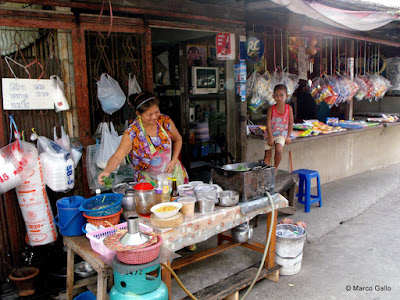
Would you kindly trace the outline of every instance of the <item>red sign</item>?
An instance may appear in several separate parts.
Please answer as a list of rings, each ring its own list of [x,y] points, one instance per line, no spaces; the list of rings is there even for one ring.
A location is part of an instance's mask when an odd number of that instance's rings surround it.
[[[216,45],[217,59],[220,60],[231,60],[235,59],[235,36],[234,34],[226,33],[218,33],[216,36]]]

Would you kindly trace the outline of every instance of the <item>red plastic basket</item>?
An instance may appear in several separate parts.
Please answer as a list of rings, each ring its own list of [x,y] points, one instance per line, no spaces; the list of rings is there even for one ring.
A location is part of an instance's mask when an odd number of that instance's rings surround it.
[[[112,225],[116,225],[118,224],[120,220],[120,216],[123,210],[121,207],[121,210],[117,213],[111,215],[103,216],[89,216],[85,214],[87,213],[83,213],[83,216],[87,219],[88,223],[92,224],[98,227],[101,225],[103,225],[104,227],[108,227],[111,225],[106,224],[105,221],[107,221],[111,223]]]
[[[125,251],[116,251],[118,259],[122,262],[128,264],[144,264],[152,261],[156,259],[159,255],[160,247],[162,244],[162,240],[161,236],[158,236],[158,242],[148,247],[143,248],[135,250]]]

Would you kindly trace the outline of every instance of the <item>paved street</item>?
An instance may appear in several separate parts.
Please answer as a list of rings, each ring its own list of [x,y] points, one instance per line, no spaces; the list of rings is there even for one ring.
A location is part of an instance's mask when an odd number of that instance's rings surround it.
[[[319,208],[314,203],[309,214],[304,213],[302,205],[297,204],[297,213],[293,216],[280,215],[279,219],[287,217],[295,221],[303,221],[307,223],[308,240],[305,246],[301,273],[291,276],[281,276],[278,283],[266,280],[259,281],[246,299],[256,300],[263,299],[400,299],[400,234],[396,227],[400,213],[400,163],[386,167],[370,171],[327,184],[322,186],[323,207]],[[190,291],[195,292],[222,279],[248,267],[261,260],[261,255],[239,246],[216,256],[197,263],[191,267],[183,268],[179,273],[180,278]],[[262,216],[259,221],[259,225],[255,230],[254,241],[265,242],[265,227],[266,217]],[[173,281],[174,299],[180,299],[186,295]],[[212,238],[206,242],[198,245],[199,249],[216,246],[216,239]],[[244,289],[240,294],[244,294]]]

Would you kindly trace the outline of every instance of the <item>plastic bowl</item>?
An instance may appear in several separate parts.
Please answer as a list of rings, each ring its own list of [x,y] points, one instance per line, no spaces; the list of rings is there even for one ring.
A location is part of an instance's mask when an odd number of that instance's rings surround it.
[[[155,205],[150,209],[152,213],[153,213],[157,216],[156,217],[163,219],[170,218],[177,214],[182,207],[182,204],[178,202],[169,202],[165,203],[162,203]],[[155,211],[162,207],[166,207],[167,206],[171,206],[175,207],[175,209],[171,211],[165,212],[159,212]]]

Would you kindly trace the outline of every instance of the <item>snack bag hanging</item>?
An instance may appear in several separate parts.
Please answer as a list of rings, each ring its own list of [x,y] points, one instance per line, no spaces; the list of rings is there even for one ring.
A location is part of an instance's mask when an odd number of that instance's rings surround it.
[[[28,176],[23,183],[16,187],[16,192],[19,204],[26,227],[28,238],[28,245],[35,246],[44,245],[56,241],[57,237],[57,233],[54,221],[54,217],[46,190],[42,164],[35,146],[29,143],[21,141],[21,146],[32,154],[33,163]]]
[[[103,111],[110,115],[119,110],[124,104],[126,100],[126,97],[120,86],[117,81],[113,79],[110,75],[103,73],[100,79],[97,83],[97,87],[98,97],[101,103]]]

